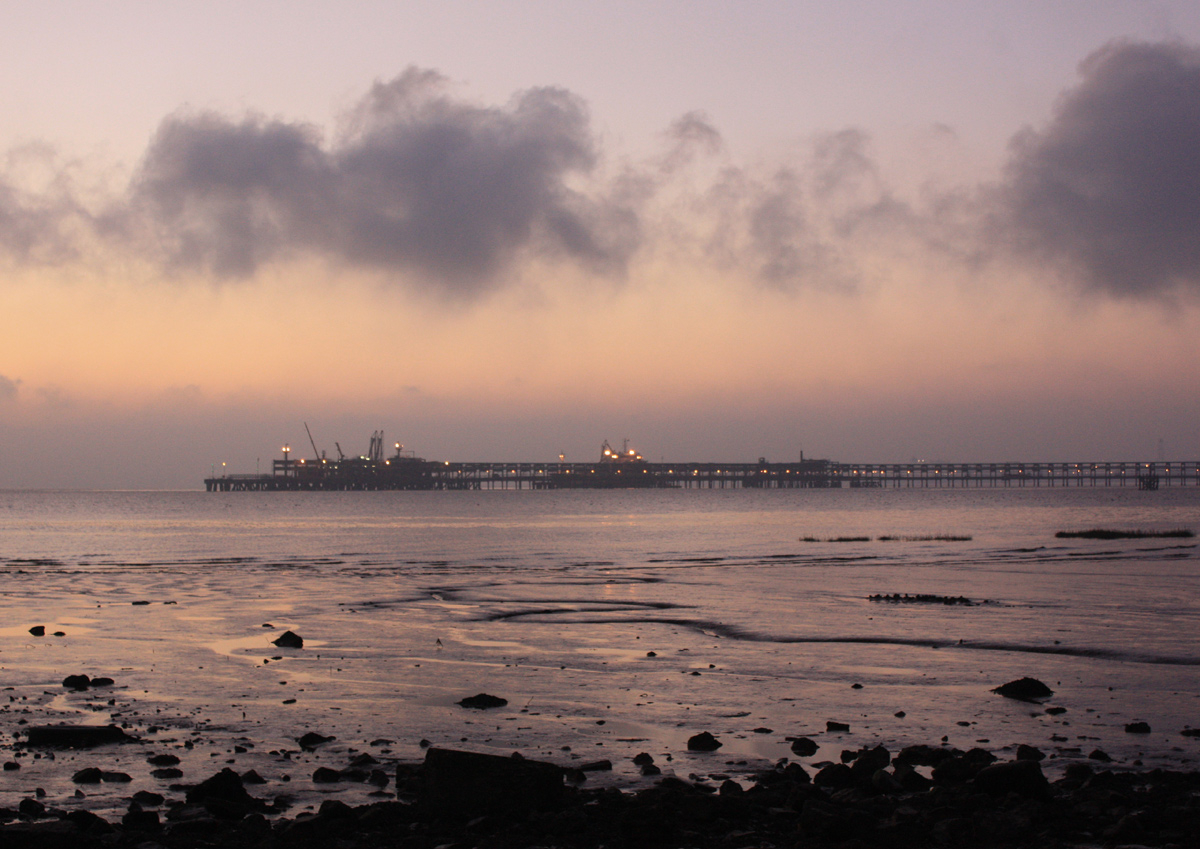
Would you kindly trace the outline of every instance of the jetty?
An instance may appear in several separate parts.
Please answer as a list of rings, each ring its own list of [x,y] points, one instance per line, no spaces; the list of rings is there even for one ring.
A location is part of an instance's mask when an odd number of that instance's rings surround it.
[[[282,458],[273,460],[270,474],[215,474],[203,481],[208,492],[283,491],[548,489],[735,488],[773,489],[902,488],[984,488],[1127,487],[1153,491],[1161,487],[1200,486],[1200,461],[1052,462],[1029,463],[1013,462],[979,463],[920,462],[881,464],[847,463],[816,458],[774,463],[762,457],[753,462],[651,462],[630,449],[614,450],[605,442],[597,462],[566,462],[561,456],[553,462],[459,462],[428,460],[417,457],[396,442],[390,455],[384,456],[382,430],[372,435],[368,454],[347,458],[339,448],[336,460],[314,450],[314,457],[293,459],[290,446],[283,446]]]

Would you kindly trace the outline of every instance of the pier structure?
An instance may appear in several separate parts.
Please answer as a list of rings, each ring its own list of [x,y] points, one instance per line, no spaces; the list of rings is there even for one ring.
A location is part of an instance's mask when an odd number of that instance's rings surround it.
[[[653,463],[641,459],[590,463],[484,462],[431,461],[401,454],[399,446],[396,455],[316,460],[285,458],[273,461],[271,474],[225,474],[204,480],[208,492],[261,491],[556,489],[708,488],[813,489],[848,488],[1016,488],[1125,487],[1151,490],[1163,487],[1200,486],[1200,461],[1053,462],[1039,463],[934,463],[866,464],[807,459],[793,462],[713,463]]]

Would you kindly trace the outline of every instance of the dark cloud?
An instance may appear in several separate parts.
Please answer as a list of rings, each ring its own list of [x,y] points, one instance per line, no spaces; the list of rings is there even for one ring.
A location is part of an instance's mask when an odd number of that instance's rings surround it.
[[[579,99],[559,88],[525,90],[504,108],[483,107],[451,98],[437,73],[411,69],[389,83],[377,83],[350,114],[339,140],[326,147],[312,128],[257,118],[236,122],[210,115],[172,117],[161,126],[135,182],[136,207],[153,218],[173,263],[243,277],[271,258],[310,250],[348,264],[409,273],[458,293],[472,293],[495,281],[523,251],[572,260],[592,269],[618,275],[640,242],[636,211],[573,187],[591,174],[598,162],[585,108]]]
[[[1182,44],[1113,42],[1094,53],[1080,64],[1081,83],[1061,96],[1050,123],[1040,131],[1026,130],[1014,138],[1005,189],[1010,232],[1018,250],[1057,263],[1087,286],[1121,296],[1156,296],[1184,287],[1200,288],[1200,49]]]

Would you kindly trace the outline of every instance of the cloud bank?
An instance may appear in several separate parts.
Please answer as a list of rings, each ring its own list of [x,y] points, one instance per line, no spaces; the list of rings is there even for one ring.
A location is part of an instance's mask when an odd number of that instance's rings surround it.
[[[402,284],[458,299],[475,299],[520,277],[530,261],[569,266],[594,279],[621,280],[641,257],[668,256],[777,289],[855,288],[873,251],[895,249],[966,277],[985,260],[1041,272],[1049,286],[1065,278],[1081,289],[1120,297],[1167,298],[1200,288],[1200,48],[1174,43],[1106,44],[1079,64],[1079,83],[1063,93],[1047,123],[1015,134],[1001,180],[909,200],[896,196],[878,167],[866,132],[848,128],[813,139],[789,160],[751,167],[732,162],[717,128],[699,111],[670,123],[661,156],[642,162],[606,161],[582,100],[561,88],[534,88],[519,93],[503,106],[479,105],[456,96],[440,73],[412,68],[390,81],[376,83],[330,132],[309,124],[264,118],[180,113],[163,120],[123,195],[93,213],[73,198],[66,180],[38,194],[0,177],[0,252],[16,263],[63,262],[82,254],[80,233],[178,272],[221,280],[250,278],[272,263],[312,257],[337,267],[367,269]]]
[[[559,88],[525,90],[504,108],[479,106],[451,99],[440,75],[412,68],[390,82],[376,84],[352,112],[338,141],[324,146],[315,128],[252,117],[236,123],[218,115],[172,116],[162,124],[134,181],[133,208],[156,223],[155,233],[171,264],[228,277],[250,276],[262,263],[308,250],[342,263],[410,274],[467,295],[496,281],[522,252],[564,257],[600,274],[620,274],[640,239],[636,213],[571,188],[572,178],[586,178],[597,165],[595,143],[583,102]]]
[[[1113,42],[1092,54],[1080,64],[1081,83],[1061,96],[1051,121],[1041,130],[1026,129],[1014,138],[1005,189],[1014,244],[1057,263],[1081,285],[1119,296],[1157,296],[1182,288],[1200,288],[1200,49],[1179,43],[1154,44]]]

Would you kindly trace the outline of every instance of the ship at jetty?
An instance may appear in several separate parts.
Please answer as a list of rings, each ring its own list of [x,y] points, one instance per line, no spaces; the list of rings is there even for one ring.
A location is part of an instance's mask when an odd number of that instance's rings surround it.
[[[347,457],[335,441],[336,459],[319,450],[309,431],[312,457],[294,458],[290,445],[284,445],[269,474],[214,474],[203,482],[208,492],[263,491],[561,489],[730,488],[789,489],[992,487],[1019,488],[1090,486],[1133,487],[1144,490],[1200,485],[1200,461],[1172,462],[953,463],[921,462],[890,464],[845,463],[801,457],[796,461],[770,462],[763,456],[755,462],[650,462],[625,442],[620,452],[605,441],[596,462],[569,462],[560,454],[556,462],[460,462],[425,460],[395,441],[386,455],[383,430],[372,433],[366,454]]]

